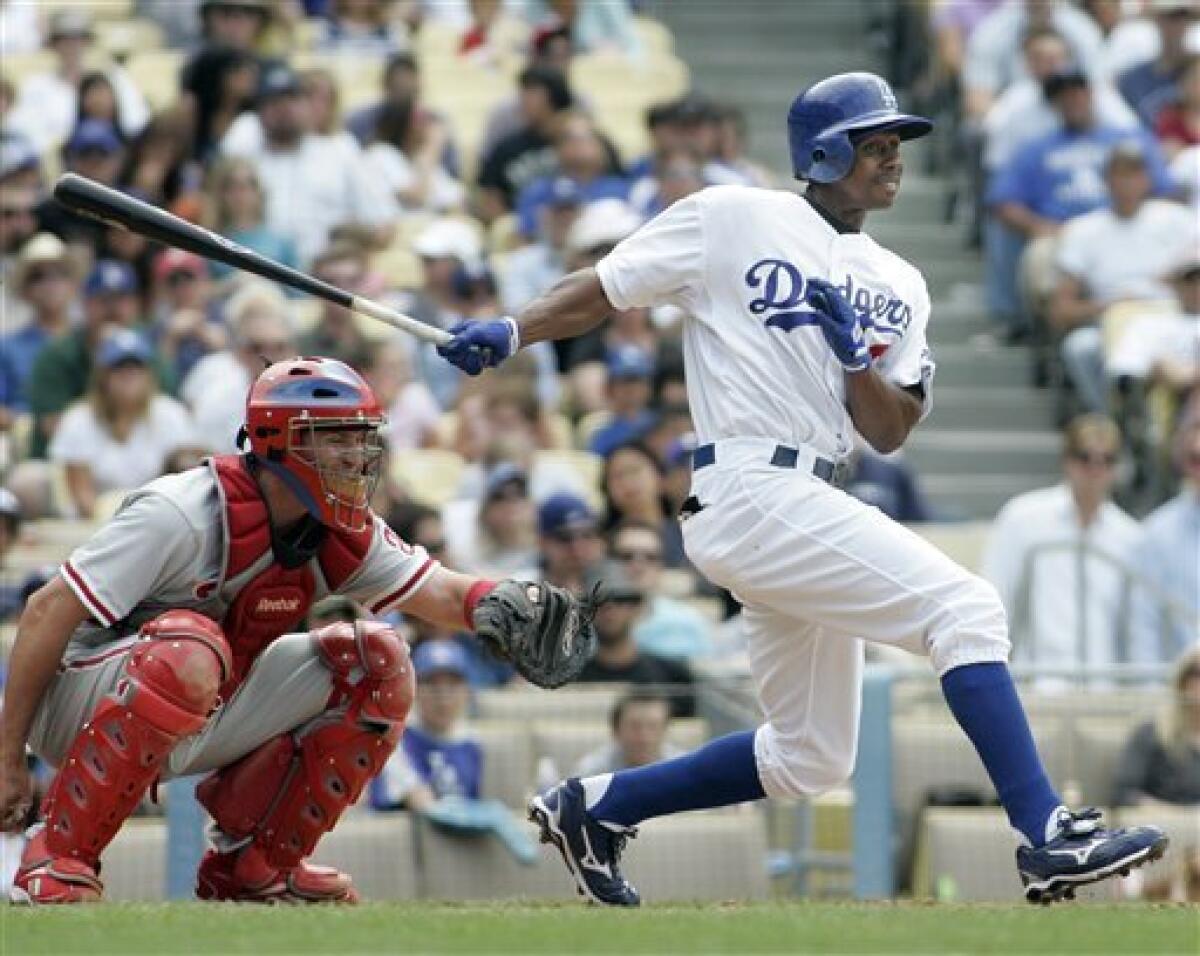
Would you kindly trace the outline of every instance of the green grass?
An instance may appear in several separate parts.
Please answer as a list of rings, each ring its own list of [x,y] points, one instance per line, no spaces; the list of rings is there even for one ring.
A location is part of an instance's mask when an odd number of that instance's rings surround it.
[[[134,954],[372,954],[576,954],[609,953],[623,956],[716,953],[1043,954],[1112,953],[1200,953],[1200,908],[1168,905],[1072,905],[1049,908],[1009,905],[836,904],[816,903],[648,906],[636,911],[618,911],[563,904],[502,904],[457,905],[406,903],[337,907],[264,907],[200,904],[141,905],[115,904],[71,908],[0,908],[0,951],[4,956]]]

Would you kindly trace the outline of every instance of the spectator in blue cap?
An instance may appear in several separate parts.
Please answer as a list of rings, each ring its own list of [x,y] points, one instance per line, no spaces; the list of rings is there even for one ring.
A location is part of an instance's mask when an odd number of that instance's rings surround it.
[[[621,445],[642,438],[655,422],[654,412],[649,407],[652,394],[652,381],[655,369],[653,355],[634,344],[624,344],[609,350],[606,363],[607,379],[606,391],[607,409],[612,418],[594,432],[589,442],[589,451],[604,457]]]
[[[470,662],[467,652],[453,640],[425,640],[414,648],[411,659],[417,681],[415,706],[398,749],[388,761],[380,775],[370,783],[370,805],[379,810],[405,808],[416,811],[426,811],[443,798],[479,799],[482,785],[483,751],[478,742],[464,733],[463,725],[470,699],[468,677]]]
[[[124,146],[120,136],[111,123],[96,119],[85,119],[76,126],[63,147],[64,158],[71,170],[107,185],[115,185],[120,172],[124,153]]]
[[[5,130],[0,135],[0,186],[38,188],[41,183],[41,158],[34,144],[25,136],[18,132]]]
[[[584,499],[570,492],[556,492],[543,501],[538,512],[539,543],[541,558],[541,576],[553,584],[582,593],[587,573],[605,558],[605,545],[599,531],[597,514]]]
[[[159,394],[151,364],[155,354],[145,336],[129,328],[119,328],[104,336],[95,352],[95,365],[86,401],[71,406],[61,418],[49,446],[50,461],[64,465],[73,513],[84,518],[94,518],[97,498],[106,492],[136,488],[163,474],[168,457],[179,449],[196,445],[191,419],[185,407],[172,398]]]
[[[509,253],[499,276],[501,301],[504,308],[509,314],[515,314],[544,289],[549,288],[566,274],[566,240],[581,211],[583,199],[579,186],[570,177],[560,176],[552,180],[546,201],[537,213],[537,240]]]
[[[534,565],[537,556],[534,506],[530,498],[528,474],[510,461],[501,461],[486,473],[482,498],[478,501],[470,500],[448,504],[445,522],[449,539],[448,545],[458,567],[492,578],[506,577]]]
[[[99,260],[92,269],[84,285],[84,324],[47,344],[38,356],[29,379],[27,397],[36,421],[31,450],[33,457],[44,458],[49,438],[66,408],[85,393],[92,372],[94,351],[108,332],[136,327],[141,317],[138,280],[132,266],[117,260]],[[157,373],[161,384],[169,389],[172,383],[165,369],[155,356],[151,364]]]

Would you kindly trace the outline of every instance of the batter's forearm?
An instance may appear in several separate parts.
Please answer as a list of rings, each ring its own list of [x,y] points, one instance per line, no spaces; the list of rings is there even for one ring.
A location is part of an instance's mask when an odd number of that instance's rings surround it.
[[[848,408],[857,430],[876,451],[886,454],[897,450],[903,445],[913,427],[919,420],[922,408],[921,402],[914,396],[887,381],[872,368],[859,372],[847,372],[845,376]]]
[[[36,711],[58,668],[71,635],[89,613],[60,578],[56,578],[30,598],[21,617],[9,662],[3,705],[0,715],[0,760],[9,763],[24,759],[25,747]]]
[[[588,267],[569,274],[523,309],[517,317],[521,346],[529,345],[540,341],[564,339],[580,335],[597,326],[613,309],[593,268]]]

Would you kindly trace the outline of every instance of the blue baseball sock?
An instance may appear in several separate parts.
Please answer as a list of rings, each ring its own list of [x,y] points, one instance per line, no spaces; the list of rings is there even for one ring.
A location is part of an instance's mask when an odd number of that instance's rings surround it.
[[[979,663],[957,667],[946,673],[941,680],[944,695],[954,716],[975,747],[994,785],[1011,823],[1035,848],[1047,842],[1053,815],[1062,802],[1052,786],[1041,763],[1027,720],[1007,666],[1002,663]]]
[[[646,819],[682,811],[718,807],[765,798],[765,793],[759,779],[754,753],[754,731],[743,731],[716,739],[688,754],[643,767],[587,778],[582,781],[587,798],[587,810],[596,820],[632,826]]]

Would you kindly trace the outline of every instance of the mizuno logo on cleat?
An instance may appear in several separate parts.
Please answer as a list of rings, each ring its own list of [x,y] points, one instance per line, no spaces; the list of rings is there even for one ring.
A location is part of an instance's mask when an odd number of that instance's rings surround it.
[[[585,854],[580,857],[579,862],[580,866],[601,874],[612,880],[611,867],[607,864],[603,864],[597,859],[591,846],[586,829],[581,829],[580,832],[585,848]]]
[[[1106,841],[1102,839],[1098,838],[1089,842],[1087,846],[1072,849],[1054,850],[1046,850],[1046,854],[1072,857],[1080,865],[1086,865],[1095,849]]]

